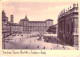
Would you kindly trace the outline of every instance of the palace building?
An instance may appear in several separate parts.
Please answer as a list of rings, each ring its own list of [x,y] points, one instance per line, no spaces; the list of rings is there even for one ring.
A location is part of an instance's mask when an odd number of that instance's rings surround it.
[[[14,23],[14,15],[10,15],[10,21],[8,21],[8,17],[6,15],[5,11],[3,9],[2,14],[2,37],[4,38],[12,34],[17,33],[33,33],[37,32],[40,33],[44,33],[42,34],[46,33],[46,32],[50,25],[51,27],[53,24],[53,20],[49,19],[45,21],[29,21],[26,15],[25,18],[20,20],[19,25],[18,23]]]
[[[23,31],[27,33],[37,32],[40,33],[44,33],[42,34],[46,33],[46,32],[49,27],[49,26],[53,25],[53,20],[49,19],[48,19],[45,21],[29,21],[29,20],[26,15],[25,18],[20,20],[19,24],[20,22],[20,25],[24,26],[23,27]]]
[[[78,9],[79,11],[78,4],[73,4],[73,5],[72,9],[71,7],[67,9],[69,10],[61,10],[63,11],[59,14],[58,19],[58,35],[59,39],[60,39],[64,42],[68,44],[73,46],[77,46],[78,44],[78,38],[79,34],[78,36],[79,30],[78,32],[79,27],[78,23],[79,24],[78,20],[79,22],[79,18],[78,14],[79,16]]]

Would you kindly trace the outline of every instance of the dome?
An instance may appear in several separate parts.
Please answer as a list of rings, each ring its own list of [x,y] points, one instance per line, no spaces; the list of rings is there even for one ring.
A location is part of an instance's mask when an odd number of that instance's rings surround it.
[[[26,15],[24,19],[21,19],[21,21],[29,21]]]
[[[26,15],[25,18],[22,20],[26,21],[29,21]]]

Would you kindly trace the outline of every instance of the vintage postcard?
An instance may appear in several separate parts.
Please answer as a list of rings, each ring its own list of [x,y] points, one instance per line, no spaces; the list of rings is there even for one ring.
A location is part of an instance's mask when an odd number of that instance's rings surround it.
[[[0,28],[1,26],[0,33],[0,47],[1,56],[26,56],[58,56],[80,56],[79,47],[79,42],[80,44],[79,37],[79,6],[79,1],[74,0],[68,1],[60,0],[62,1],[47,0],[39,1],[41,0],[36,1],[36,0],[31,1],[27,0],[1,0],[0,2],[1,6],[0,13],[1,13],[0,20]]]

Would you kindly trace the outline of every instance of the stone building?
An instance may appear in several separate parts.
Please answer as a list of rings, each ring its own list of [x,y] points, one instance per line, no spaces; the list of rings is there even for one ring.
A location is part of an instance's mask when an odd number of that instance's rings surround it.
[[[78,9],[78,4],[73,4],[73,5],[72,9],[70,6],[70,10],[68,7],[68,10],[62,10],[58,17],[58,35],[59,39],[60,39],[67,44],[74,46],[77,46],[78,44],[78,32],[79,34],[78,30],[79,26],[78,25],[79,21],[78,23],[79,19],[78,13],[79,14],[78,12],[79,8]]]
[[[13,23],[11,27],[11,32],[12,34],[15,33],[13,34],[18,33],[22,33],[23,31],[23,26],[19,25],[21,24]]]
[[[2,38],[4,38],[10,34],[9,31],[10,33],[9,26],[8,24],[4,24],[3,22],[2,27]]]
[[[3,37],[7,36],[9,31],[7,23],[8,21],[8,17],[7,17],[5,12],[4,11],[3,9],[2,14],[2,37]]]
[[[31,33],[33,32],[44,33],[42,34],[46,33],[46,32],[49,27],[49,26],[53,25],[53,20],[49,19],[45,21],[29,21],[29,20],[26,15],[25,18],[20,20],[19,24],[20,22],[20,25],[24,26],[23,27],[23,31],[26,33]]]
[[[22,33],[23,31],[23,26],[19,25],[21,24],[13,23],[14,18],[12,14],[11,16],[11,19],[9,23],[8,18],[6,15],[5,11],[3,9],[2,14],[2,38],[5,38],[14,33]]]
[[[7,17],[5,12],[4,11],[3,9],[2,14],[2,22],[4,23],[8,22],[8,17]]]

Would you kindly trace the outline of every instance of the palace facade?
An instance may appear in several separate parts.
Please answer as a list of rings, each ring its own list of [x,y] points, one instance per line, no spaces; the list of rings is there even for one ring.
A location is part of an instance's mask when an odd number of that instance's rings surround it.
[[[78,36],[79,30],[78,31],[79,27],[79,21],[78,23],[79,19],[79,18],[78,14],[79,16],[78,9],[79,11],[78,4],[73,4],[73,5],[72,9],[70,6],[70,10],[68,7],[68,10],[61,10],[63,11],[59,14],[58,19],[58,35],[59,39],[60,39],[64,42],[68,44],[73,46],[77,46],[78,44],[78,40],[79,34]]]
[[[23,27],[23,31],[27,33],[38,32],[38,33],[42,33],[42,34],[46,33],[46,32],[49,27],[49,26],[53,25],[53,20],[49,19],[48,19],[45,21],[29,21],[29,20],[26,15],[25,18],[20,20],[19,24],[20,22],[20,25],[24,26]]]
[[[53,24],[53,20],[49,19],[45,21],[29,21],[26,15],[25,18],[20,20],[19,25],[18,23],[14,23],[14,16],[12,15],[10,15],[10,21],[8,21],[8,17],[6,15],[5,11],[3,9],[2,14],[2,38],[4,38],[12,34],[17,33],[37,33],[35,32],[40,33],[42,34],[43,32],[43,34],[46,33],[46,32],[50,25],[51,27]]]

